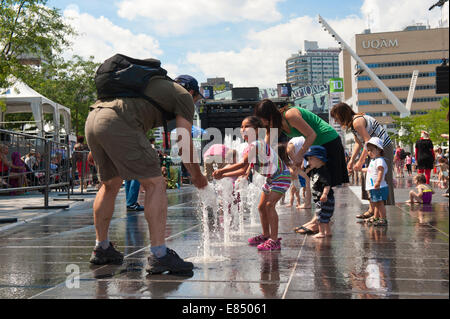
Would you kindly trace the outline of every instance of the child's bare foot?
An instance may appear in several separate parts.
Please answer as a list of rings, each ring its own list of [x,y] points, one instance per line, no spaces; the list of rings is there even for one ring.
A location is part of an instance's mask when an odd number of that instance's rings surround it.
[[[302,204],[301,206],[300,204],[300,209],[310,209],[311,207],[310,203],[309,205],[307,204]]]
[[[292,207],[292,205],[291,204],[287,204],[284,206],[288,207]]]
[[[317,239],[325,238],[326,236],[326,234],[320,232],[318,233],[317,234],[312,237],[314,238],[319,238]]]
[[[301,209],[301,205],[297,205],[296,208],[297,209]]]

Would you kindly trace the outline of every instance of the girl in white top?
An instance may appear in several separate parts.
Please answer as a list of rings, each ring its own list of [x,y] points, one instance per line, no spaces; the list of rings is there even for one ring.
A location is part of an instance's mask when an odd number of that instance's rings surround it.
[[[304,170],[307,165],[306,160],[303,160],[303,166],[294,168],[295,174],[291,174],[291,178],[298,181],[298,174],[305,180],[305,186],[303,189],[304,203],[296,208],[303,209],[311,209],[311,196],[310,179]],[[293,163],[297,163],[302,159],[298,157],[300,149],[301,149],[305,142],[305,138],[302,136],[298,137],[294,137],[288,142],[287,149],[287,153],[290,159]],[[294,186],[300,183],[298,182],[293,184]]]
[[[383,157],[383,141],[377,137],[373,137],[366,143],[366,147],[368,154],[371,159],[368,168],[362,170],[367,173],[366,178],[366,190],[368,190],[370,194],[370,201],[374,210],[374,216],[366,221],[369,222],[376,226],[387,226],[386,211],[383,201],[387,200],[389,192],[389,188],[385,178],[388,168],[385,160]]]

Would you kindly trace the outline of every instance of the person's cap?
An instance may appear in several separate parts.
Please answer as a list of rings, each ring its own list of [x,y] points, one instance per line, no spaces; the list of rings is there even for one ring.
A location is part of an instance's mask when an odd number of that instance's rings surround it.
[[[421,130],[421,137],[424,138],[428,138],[429,137],[429,133],[428,132],[423,130],[422,132]]]
[[[368,144],[371,144],[382,150],[384,149],[383,147],[383,143],[381,139],[377,137],[372,137],[366,144],[366,149]]]
[[[31,149],[29,153],[31,154],[35,154],[36,153],[35,149]]]
[[[198,85],[198,81],[193,77],[189,75],[181,75],[176,78],[175,77],[175,82],[176,82],[182,86],[188,91],[192,90],[196,93],[201,95],[200,96],[204,99],[204,97],[200,92],[199,86]]]
[[[318,158],[324,162],[327,162],[327,152],[325,148],[323,146],[315,145],[316,146],[311,146],[308,152],[304,154],[304,158],[309,159],[307,158],[313,156]]]

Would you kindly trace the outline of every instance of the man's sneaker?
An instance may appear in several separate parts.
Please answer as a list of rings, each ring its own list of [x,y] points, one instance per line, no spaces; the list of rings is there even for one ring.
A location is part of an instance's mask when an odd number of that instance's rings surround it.
[[[248,239],[248,243],[251,245],[258,245],[265,242],[268,238],[263,236],[262,234],[257,236],[256,236]]]
[[[122,253],[121,253],[115,249],[113,244],[111,242],[109,246],[106,250],[100,247],[95,247],[90,259],[90,263],[97,265],[112,264],[118,264],[122,263],[124,257]]]
[[[144,211],[144,207],[139,205],[139,203],[136,203],[130,206],[127,206],[127,211]]]
[[[281,238],[280,238],[276,241],[275,241],[271,239],[266,240],[265,242],[257,246],[257,249],[260,251],[266,251],[281,250]]]
[[[187,273],[192,271],[194,266],[193,263],[185,261],[178,256],[176,252],[168,248],[167,249],[167,253],[164,257],[158,258],[152,254],[148,257],[148,265],[146,271],[150,274],[160,274],[167,271],[171,273]]]

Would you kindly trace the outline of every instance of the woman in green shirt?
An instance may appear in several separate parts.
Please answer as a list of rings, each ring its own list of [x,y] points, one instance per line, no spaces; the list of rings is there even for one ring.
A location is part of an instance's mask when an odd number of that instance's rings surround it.
[[[305,109],[298,107],[292,107],[286,110],[279,110],[271,100],[265,99],[260,102],[255,108],[255,115],[261,119],[268,128],[276,128],[290,138],[304,136],[306,141],[296,156],[295,163],[303,163],[303,156],[313,144],[322,146],[327,150],[328,166],[331,176],[332,186],[349,183],[349,178],[345,158],[345,154],[341,139],[335,129],[315,114]]]
[[[327,151],[327,156],[328,160],[327,164],[331,177],[331,186],[337,186],[342,184],[349,183],[349,179],[344,150],[341,139],[335,129],[315,114],[305,109],[298,107],[292,107],[286,110],[280,109],[269,99],[263,99],[255,108],[254,114],[261,119],[268,128],[276,128],[290,138],[301,136],[305,136],[305,142],[293,160],[297,163],[302,163],[304,155],[312,145],[319,145],[324,147]],[[313,220],[306,224],[295,229],[300,233],[315,233],[318,227],[315,217]]]

